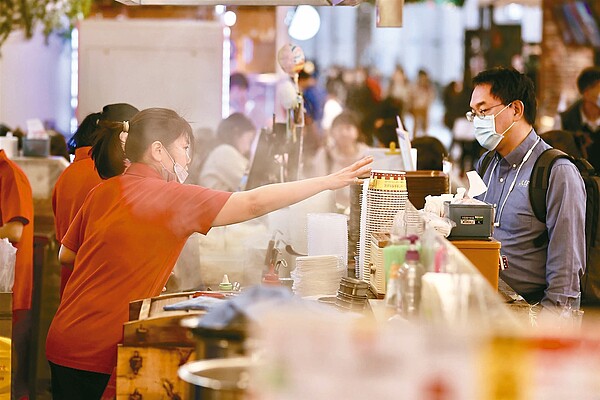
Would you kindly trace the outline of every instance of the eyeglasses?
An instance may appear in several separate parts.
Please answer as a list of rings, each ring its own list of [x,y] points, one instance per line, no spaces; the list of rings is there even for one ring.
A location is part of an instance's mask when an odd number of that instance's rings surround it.
[[[487,112],[496,107],[503,105],[502,103],[495,105],[488,108],[477,111],[471,110],[469,111],[465,114],[466,118],[469,122],[473,122],[475,117],[476,116],[481,119],[483,120],[485,117]]]

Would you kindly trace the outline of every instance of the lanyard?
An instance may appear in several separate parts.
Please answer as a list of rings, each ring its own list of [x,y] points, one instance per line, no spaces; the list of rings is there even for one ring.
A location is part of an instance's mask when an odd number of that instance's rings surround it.
[[[499,227],[502,214],[507,201],[509,196],[515,187],[519,172],[524,164],[530,157],[534,149],[537,145],[541,139],[539,135],[532,147],[528,150],[519,166],[518,167],[514,178],[502,203],[494,223],[494,227]],[[488,189],[493,175],[500,161],[501,160],[497,160],[493,167],[490,174],[487,184]],[[484,197],[484,201],[486,200],[488,192],[487,191]]]

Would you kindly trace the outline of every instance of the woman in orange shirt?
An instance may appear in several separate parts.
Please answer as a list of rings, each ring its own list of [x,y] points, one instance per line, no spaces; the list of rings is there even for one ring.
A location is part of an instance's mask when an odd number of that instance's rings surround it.
[[[190,125],[174,111],[157,108],[140,111],[128,124],[106,124],[110,127],[93,147],[92,155],[101,178],[109,178],[91,191],[64,237],[60,252],[61,263],[74,263],[74,269],[47,336],[46,353],[51,366],[53,399],[96,399],[100,397],[116,363],[117,345],[122,339],[122,326],[128,319],[128,305],[131,300],[159,296],[188,236],[195,232],[206,234],[212,226],[221,226],[245,221],[305,199],[324,190],[334,190],[348,185],[370,171],[371,158],[366,158],[330,175],[299,181],[264,186],[249,191],[233,193],[208,189],[198,186],[181,184],[187,176],[186,168],[190,161],[188,153],[192,134]],[[128,132],[124,153],[119,141],[120,130]],[[132,163],[124,172],[125,156]]]
[[[102,181],[95,168],[94,163],[90,156],[91,148],[98,121],[126,121],[133,117],[139,110],[131,105],[124,103],[106,105],[101,113],[91,113],[82,122],[69,142],[69,147],[74,150],[75,158],[72,164],[63,171],[56,182],[52,195],[52,206],[55,217],[56,239],[61,242],[69,226],[82,205],[89,191]],[[62,264],[61,271],[60,297],[62,297],[65,285],[72,272],[72,265]]]
[[[27,177],[20,167],[8,158],[4,150],[0,150],[0,238],[7,238],[17,249],[15,265],[15,275],[13,289],[12,307],[13,311],[12,320],[12,362],[13,366],[12,381],[12,399],[28,398],[28,380],[29,352],[31,336],[31,311],[33,280],[33,205],[32,189]]]

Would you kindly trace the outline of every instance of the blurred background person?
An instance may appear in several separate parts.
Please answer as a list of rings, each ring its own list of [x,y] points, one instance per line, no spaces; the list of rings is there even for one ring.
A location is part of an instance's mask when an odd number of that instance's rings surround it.
[[[313,177],[330,174],[338,170],[340,166],[350,164],[362,158],[365,154],[369,147],[364,143],[364,139],[360,131],[358,120],[354,114],[350,112],[343,112],[334,119],[325,144],[316,153],[314,157],[311,161],[312,168],[307,172],[306,177]],[[345,211],[350,205],[350,191],[349,186],[336,191],[335,196],[336,202]]]
[[[415,138],[411,143],[411,147],[417,150],[417,170],[442,171],[444,170],[444,161],[448,156],[446,149],[442,142],[438,139],[432,136]],[[457,188],[464,185],[460,179],[456,179],[455,175],[450,170],[449,179],[450,192],[455,194]]]
[[[70,160],[67,143],[64,135],[56,130],[54,129],[47,129],[46,132],[48,133],[50,141],[50,156],[59,156],[64,158],[70,162]]]
[[[326,137],[331,127],[333,120],[344,111],[343,100],[343,83],[338,79],[328,79],[326,83],[326,89],[327,95],[323,110],[323,116],[321,122],[321,126],[324,136]]]
[[[324,105],[327,97],[326,93],[320,85],[317,79],[318,75],[317,69],[314,63],[307,61],[303,69],[298,76],[298,87],[303,96],[305,113],[303,118],[305,123],[303,137],[304,137],[303,152],[308,156],[313,156],[322,143],[323,137],[321,126],[324,110]]]
[[[386,99],[397,109],[399,117],[404,118],[404,113],[409,109],[410,95],[410,84],[401,65],[397,65],[390,79]]]
[[[379,98],[377,93],[372,90],[375,86],[372,82],[368,83],[368,68],[361,67],[354,70],[348,70],[344,77],[348,89],[346,101],[346,109],[354,113],[358,120],[362,132],[368,145],[373,145],[373,129]]]
[[[555,125],[555,129],[570,131],[574,136],[580,152],[582,156],[590,162],[596,171],[600,171],[600,67],[595,66],[586,68],[582,70],[577,79],[577,87],[581,97],[566,110],[558,115]]]
[[[251,153],[252,145],[256,135],[256,128],[250,119],[241,113],[234,113],[222,121],[217,128],[216,137],[217,143],[215,147],[211,150],[203,164],[198,181],[199,185],[212,189],[228,191],[239,191],[242,179],[249,165],[249,161]]]
[[[551,146],[568,154],[576,158],[582,158],[582,154],[580,148],[577,143],[575,136],[572,132],[560,130],[553,130],[542,133],[544,134],[540,135],[543,140]]]
[[[464,119],[465,110],[467,109],[468,99],[463,90],[462,82],[456,81],[451,81],[444,89],[443,93],[444,115],[443,123],[451,132],[457,119]]]
[[[463,83],[459,81],[451,81],[444,89],[443,93],[444,115],[443,120],[445,127],[449,129],[452,136],[452,140],[449,147],[450,154],[457,144],[460,152],[458,156],[458,162],[460,169],[460,175],[463,177],[466,171],[472,169],[475,163],[479,158],[482,149],[476,140],[473,126],[465,117],[465,113],[470,99],[468,93],[464,91]]]
[[[247,114],[248,112],[247,108],[248,104],[249,81],[245,74],[238,72],[230,74],[229,91],[229,110],[230,114],[238,113]]]
[[[218,143],[215,133],[211,128],[205,127],[201,127],[194,131],[191,146],[193,152],[193,156],[188,168],[189,175],[185,182],[191,184],[199,185],[200,175],[205,162],[208,156]]]
[[[373,147],[386,148],[390,148],[390,146],[393,142],[397,150],[399,148],[399,144],[396,129],[397,126],[394,124],[387,123],[380,126],[375,130],[374,135],[374,140]]]
[[[411,147],[417,149],[417,170],[434,170],[443,171],[443,163],[444,159],[447,155],[446,149],[439,139],[429,136],[427,137],[423,137],[415,138],[411,143]]]
[[[424,69],[418,70],[418,75],[416,81],[410,86],[410,112],[413,117],[413,138],[418,137],[420,132],[422,136],[428,134],[429,120],[429,112],[431,105],[435,99],[436,95],[435,88],[429,77],[428,73]]]
[[[372,147],[389,147],[393,141],[398,147],[398,142],[396,130],[398,127],[398,118],[400,119],[403,129],[407,129],[404,117],[405,109],[408,103],[408,92],[398,89],[402,86],[403,72],[399,66],[392,77],[388,95],[381,101],[377,105],[373,111],[373,126],[370,128],[374,134]],[[404,89],[409,89],[405,85]],[[393,90],[396,94],[391,94]]]

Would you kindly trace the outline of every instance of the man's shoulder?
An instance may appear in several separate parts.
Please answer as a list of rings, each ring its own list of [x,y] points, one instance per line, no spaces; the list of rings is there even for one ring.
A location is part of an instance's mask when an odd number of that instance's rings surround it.
[[[580,99],[573,103],[566,109],[558,114],[563,115],[567,115],[571,114],[575,112],[579,112],[580,109],[582,104],[582,100]]]
[[[562,129],[569,130],[576,130],[580,128],[582,122],[581,119],[581,110],[582,100],[580,99],[575,102],[564,111],[559,114],[561,119]]]

